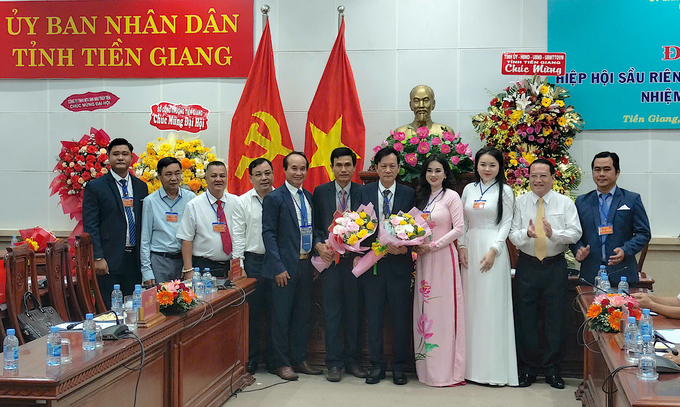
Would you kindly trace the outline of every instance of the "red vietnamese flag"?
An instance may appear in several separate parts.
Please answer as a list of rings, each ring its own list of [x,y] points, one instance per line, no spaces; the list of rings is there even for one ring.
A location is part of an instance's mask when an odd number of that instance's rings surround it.
[[[274,171],[274,186],[277,187],[284,183],[285,177],[282,167],[283,158],[294,149],[292,144],[280,98],[276,79],[269,23],[268,19],[262,36],[239,103],[232,120],[230,136],[228,167],[228,189],[230,193],[240,195],[253,188],[248,178],[248,165],[258,157],[268,158],[272,163]]]
[[[350,148],[357,154],[358,158],[353,180],[357,182],[361,182],[357,173],[363,169],[363,158],[365,146],[365,127],[351,67],[346,53],[344,36],[345,26],[344,16],[340,29],[315,95],[309,110],[305,134],[305,147],[304,151],[310,162],[305,187],[311,191],[316,186],[334,179],[331,168],[330,155],[335,148],[345,146]]]

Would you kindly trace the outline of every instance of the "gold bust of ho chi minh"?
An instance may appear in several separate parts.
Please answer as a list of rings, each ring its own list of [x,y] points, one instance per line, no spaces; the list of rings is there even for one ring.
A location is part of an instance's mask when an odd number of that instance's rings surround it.
[[[407,137],[416,134],[416,129],[423,127],[427,127],[430,134],[440,134],[445,131],[450,131],[451,127],[438,123],[434,123],[431,118],[431,113],[435,106],[435,95],[433,89],[426,85],[418,85],[411,90],[410,95],[409,107],[414,112],[414,119],[412,123],[397,128],[394,132],[403,132]]]

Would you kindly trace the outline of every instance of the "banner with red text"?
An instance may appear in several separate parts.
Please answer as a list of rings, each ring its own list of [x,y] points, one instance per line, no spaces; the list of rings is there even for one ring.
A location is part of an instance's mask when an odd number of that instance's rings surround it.
[[[3,22],[0,26],[0,78],[173,78],[196,77],[246,77],[253,61],[253,0],[184,0],[180,1],[146,0],[92,0],[88,1],[22,1],[0,2],[0,13]]]

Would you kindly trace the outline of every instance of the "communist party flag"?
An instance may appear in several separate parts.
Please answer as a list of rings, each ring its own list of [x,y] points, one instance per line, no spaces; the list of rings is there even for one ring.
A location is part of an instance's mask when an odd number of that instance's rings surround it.
[[[277,187],[283,184],[285,177],[282,167],[283,158],[294,149],[292,144],[280,98],[275,72],[270,28],[268,19],[261,39],[240,100],[232,120],[229,147],[228,170],[228,189],[230,193],[240,195],[252,188],[248,178],[248,165],[261,156],[273,162],[274,186]]]
[[[360,183],[358,173],[363,167],[363,158],[365,146],[365,128],[362,114],[353,74],[346,52],[344,35],[345,29],[344,16],[340,29],[315,95],[309,110],[305,134],[305,147],[304,151],[310,162],[309,169],[305,183],[306,189],[311,190],[316,186],[334,179],[331,167],[330,157],[333,150],[339,147],[349,147],[358,155],[357,164],[353,180]]]

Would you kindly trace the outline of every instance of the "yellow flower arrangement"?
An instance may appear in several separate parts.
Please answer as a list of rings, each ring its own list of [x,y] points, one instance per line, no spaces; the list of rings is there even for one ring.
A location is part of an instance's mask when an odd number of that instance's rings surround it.
[[[166,139],[158,137],[157,142],[149,142],[137,161],[133,166],[136,176],[146,183],[150,194],[159,189],[161,184],[158,178],[157,164],[160,159],[167,157],[174,157],[179,160],[182,168],[182,180],[181,185],[199,194],[207,190],[207,184],[204,179],[205,173],[205,168],[209,162],[216,161],[216,157],[212,152],[213,148],[204,147],[201,140],[197,139],[188,140],[178,139],[176,133],[171,133]]]

